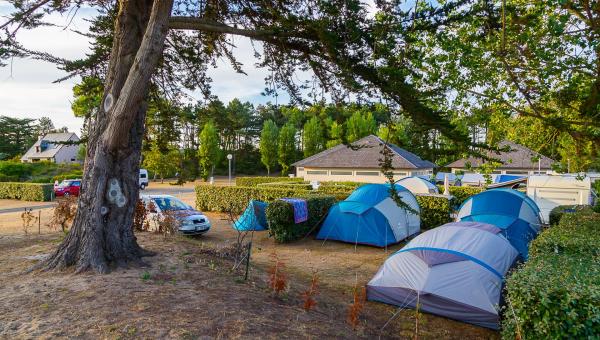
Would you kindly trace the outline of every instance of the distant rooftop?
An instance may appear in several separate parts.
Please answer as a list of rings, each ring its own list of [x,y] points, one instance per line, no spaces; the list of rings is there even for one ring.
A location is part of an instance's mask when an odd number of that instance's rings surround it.
[[[540,160],[539,164],[541,169],[551,169],[552,165],[555,161],[522,145],[506,140],[499,143],[499,148],[509,147],[511,151],[498,153],[489,151],[487,153],[488,157],[500,160],[504,164],[498,168],[529,169],[538,169],[538,161],[532,161],[533,158],[539,156]],[[447,165],[450,168],[465,168],[468,162],[473,167],[480,167],[485,162],[480,158],[470,157],[457,160]]]
[[[381,151],[385,142],[375,135],[370,135],[350,144],[359,148],[355,150],[345,145],[341,144],[297,162],[291,165],[298,167],[323,168],[380,168]],[[434,163],[422,159],[416,155],[392,144],[387,144],[393,152],[392,165],[395,169],[430,169],[436,167]]]

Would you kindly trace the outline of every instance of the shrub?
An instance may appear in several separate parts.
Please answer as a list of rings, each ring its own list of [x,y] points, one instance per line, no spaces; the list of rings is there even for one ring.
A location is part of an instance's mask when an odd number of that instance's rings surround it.
[[[584,209],[588,206],[582,205],[561,205],[552,209],[549,215],[549,224],[551,225],[555,225],[559,223],[562,216],[566,213],[570,213],[583,209]]]
[[[0,182],[0,199],[14,199],[30,201],[50,201],[53,193],[53,184],[22,183],[8,182]]]
[[[251,199],[270,202],[282,197],[307,197],[316,194],[312,191],[292,188],[276,188],[254,187],[230,186],[232,187],[220,186],[216,186],[200,185],[195,187],[196,193],[196,204],[197,208],[202,210],[224,212],[231,210],[236,211],[243,211]]]
[[[235,182],[237,186],[250,187],[254,187],[262,183],[285,182],[304,182],[303,178],[296,177],[292,178],[288,177],[268,177],[265,176],[261,177],[236,177]]]
[[[327,195],[331,195],[335,196],[338,200],[343,200],[347,198],[356,188],[356,187],[347,186],[341,185],[329,185],[325,186],[320,186],[317,191],[321,194]]]
[[[421,229],[426,230],[431,229],[452,221],[451,217],[452,209],[455,203],[454,200],[449,200],[447,197],[439,195],[417,195],[416,198],[420,208]]]
[[[542,232],[538,238],[531,243],[529,261],[511,274],[506,283],[508,309],[504,314],[502,336],[507,339],[514,339],[516,335],[521,338],[593,338],[600,333],[600,264],[600,215],[588,208],[562,217],[558,225]]]
[[[270,183],[260,183],[256,186],[259,187],[280,188],[302,189],[307,190],[312,190],[312,185],[308,183],[304,182],[272,182]]]
[[[288,202],[277,200],[269,204],[266,209],[266,215],[269,228],[269,235],[273,237],[277,242],[284,243],[293,241],[301,238],[310,233],[316,233],[319,229],[319,225],[322,221],[330,208],[336,201],[334,197],[330,196],[323,196],[319,197],[311,197],[307,198],[308,220],[304,222],[296,224],[294,221],[294,215],[293,206]]]

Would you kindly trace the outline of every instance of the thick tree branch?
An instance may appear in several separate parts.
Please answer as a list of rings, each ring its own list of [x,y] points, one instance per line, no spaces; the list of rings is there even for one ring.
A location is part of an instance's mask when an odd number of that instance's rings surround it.
[[[301,37],[297,33],[285,32],[279,29],[261,29],[253,30],[234,27],[209,19],[194,17],[175,17],[171,17],[169,21],[169,29],[192,30],[237,35],[262,40],[269,37],[277,37],[281,38],[290,37]]]

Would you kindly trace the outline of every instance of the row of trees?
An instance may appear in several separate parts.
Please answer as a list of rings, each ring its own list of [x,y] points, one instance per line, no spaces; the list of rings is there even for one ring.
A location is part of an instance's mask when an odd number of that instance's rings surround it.
[[[68,132],[66,126],[56,130],[51,119],[47,117],[43,117],[39,119],[21,118],[17,118],[0,115],[0,160],[11,159],[22,155],[36,142],[40,135],[44,135],[53,132]]]

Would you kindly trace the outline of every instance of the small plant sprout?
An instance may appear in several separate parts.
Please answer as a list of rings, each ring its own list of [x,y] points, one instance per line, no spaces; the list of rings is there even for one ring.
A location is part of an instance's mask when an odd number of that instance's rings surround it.
[[[356,330],[358,326],[360,321],[359,317],[361,312],[364,307],[364,304],[366,300],[366,291],[365,287],[359,287],[357,280],[353,289],[353,303],[349,305],[347,317],[347,322],[352,326],[353,330]]]
[[[319,278],[317,272],[318,271],[314,271],[312,275],[311,282],[309,289],[302,293],[303,305],[303,309],[307,312],[314,308],[317,304],[315,297],[319,294],[318,287],[318,282]]]
[[[28,236],[29,234],[29,229],[38,221],[38,217],[34,216],[33,212],[32,214],[32,209],[29,209],[25,208],[25,211],[21,214],[22,224],[23,230],[25,235]]]
[[[273,262],[269,270],[269,277],[268,284],[274,295],[277,296],[288,287],[287,278],[284,272],[285,264],[283,261],[281,261],[276,253],[272,253],[271,256]]]

